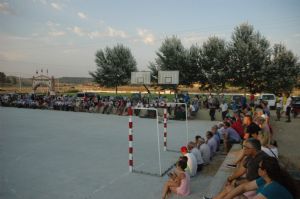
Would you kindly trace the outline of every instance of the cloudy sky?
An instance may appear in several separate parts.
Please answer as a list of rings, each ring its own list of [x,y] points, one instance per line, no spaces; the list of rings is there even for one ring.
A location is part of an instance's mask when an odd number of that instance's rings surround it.
[[[74,76],[89,77],[88,71],[93,71],[97,68],[94,61],[96,51],[121,43],[130,48],[137,61],[139,70],[146,70],[149,62],[154,60],[156,52],[165,38],[174,35],[180,38],[185,47],[189,48],[193,44],[202,44],[210,36],[217,36],[229,41],[234,28],[243,22],[247,22],[264,35],[271,43],[282,43],[300,57],[300,0],[147,0],[33,0],[0,0],[0,71],[10,75],[20,75],[24,77],[29,77],[35,74],[35,71],[43,69],[44,73],[48,68],[49,74],[57,77],[68,76]]]

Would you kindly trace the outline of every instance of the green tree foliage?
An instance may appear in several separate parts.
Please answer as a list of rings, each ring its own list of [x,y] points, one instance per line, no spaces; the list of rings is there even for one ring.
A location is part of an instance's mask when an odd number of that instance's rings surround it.
[[[218,92],[223,91],[224,87],[225,89],[225,84],[228,80],[228,53],[225,41],[222,39],[215,37],[210,37],[207,42],[204,42],[201,53],[201,66],[202,73],[200,70],[200,74],[204,74],[204,76],[201,82],[201,88]]]
[[[186,73],[188,73],[188,75],[186,75],[189,79],[189,84],[196,83],[204,83],[206,77],[204,71],[202,67],[203,67],[201,63],[201,49],[200,47],[196,45],[192,45],[188,51],[187,62]]]
[[[5,73],[1,72],[0,73],[0,84],[3,85],[14,85],[18,82],[17,81],[15,76],[6,76]]]
[[[17,84],[17,78],[14,76],[13,75],[11,82],[12,80],[12,82],[14,85]]]
[[[151,80],[152,84],[156,84],[158,79],[158,72],[160,69],[158,65],[153,62],[150,62],[148,68],[150,69],[151,75]]]
[[[2,84],[6,82],[6,77],[5,73],[1,72],[0,73],[0,84]]]
[[[131,72],[137,71],[136,62],[129,48],[127,48],[120,44],[112,48],[107,47],[103,50],[97,51],[95,61],[97,65],[97,70],[94,72],[90,72],[90,74],[93,78],[95,82],[97,82],[100,86],[111,87],[115,87],[117,93],[118,86],[128,84],[131,77]]]
[[[229,66],[230,66],[229,70],[232,75],[231,78],[231,82],[236,86],[240,87],[246,91],[255,92],[260,92],[264,90],[265,70],[264,70],[270,63],[270,59],[271,51],[269,42],[258,32],[254,32],[254,27],[245,23],[240,25],[241,26],[236,27],[232,35],[232,41],[229,48]]]
[[[264,90],[274,93],[279,92],[293,91],[291,90],[297,85],[297,81],[300,74],[300,71],[299,64],[297,64],[297,58],[291,51],[287,50],[285,46],[281,44],[275,44],[273,48],[272,54],[272,58],[271,62],[265,69],[265,86]]]
[[[157,53],[156,52],[157,57],[155,60],[156,69],[162,70],[165,71],[173,71],[178,70],[179,72],[179,84],[184,85],[189,85],[191,84],[190,77],[191,74],[189,72],[187,60],[187,51],[184,47],[181,42],[181,40],[174,36],[173,37],[165,39],[165,40],[162,44]],[[153,62],[152,64],[152,70],[153,68]]]

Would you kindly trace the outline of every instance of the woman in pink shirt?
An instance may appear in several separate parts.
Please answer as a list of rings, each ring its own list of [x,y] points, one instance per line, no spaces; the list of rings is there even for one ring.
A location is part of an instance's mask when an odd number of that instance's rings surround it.
[[[162,195],[162,199],[166,199],[169,193],[173,192],[178,195],[185,196],[189,195],[190,193],[190,176],[184,171],[187,166],[187,162],[181,159],[176,163],[176,167],[175,172],[174,172],[169,175],[170,177],[170,179],[166,182],[164,186]]]

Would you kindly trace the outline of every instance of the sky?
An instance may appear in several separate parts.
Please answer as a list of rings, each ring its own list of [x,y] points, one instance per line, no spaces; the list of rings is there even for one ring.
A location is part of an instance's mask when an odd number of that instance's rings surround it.
[[[216,36],[230,42],[234,28],[243,23],[247,23],[251,25],[270,41],[271,45],[282,43],[299,57],[300,53],[300,0],[147,0],[25,0],[0,0],[0,72],[10,75],[25,77],[32,77],[37,71],[45,73],[48,69],[48,75],[56,77],[90,77],[89,71],[94,72],[97,67],[95,63],[95,53],[108,47],[112,48],[118,44],[122,44],[130,49],[137,62],[138,71],[148,70],[149,61],[155,61],[156,53],[164,40],[169,37],[175,36],[181,40],[184,46],[188,48],[193,44],[202,45],[210,36]]]

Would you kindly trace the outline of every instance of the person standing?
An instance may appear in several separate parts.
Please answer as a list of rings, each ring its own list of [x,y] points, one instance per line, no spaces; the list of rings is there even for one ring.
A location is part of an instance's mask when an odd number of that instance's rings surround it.
[[[277,118],[276,121],[280,121],[282,108],[283,106],[283,98],[281,93],[279,93],[277,98],[276,105],[276,114]]]
[[[291,112],[292,103],[292,99],[289,92],[288,94],[287,92],[286,110],[286,114],[287,118],[286,122],[291,122],[290,112]]]
[[[217,98],[213,96],[209,96],[211,97],[209,101],[209,113],[211,120],[211,121],[215,121],[215,115],[216,109],[220,108],[219,107],[219,102]]]
[[[221,102],[223,103],[220,104],[220,108],[222,113],[222,120],[224,121],[226,117],[226,116],[228,113],[228,105],[225,100]]]

